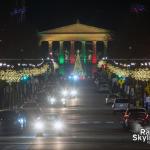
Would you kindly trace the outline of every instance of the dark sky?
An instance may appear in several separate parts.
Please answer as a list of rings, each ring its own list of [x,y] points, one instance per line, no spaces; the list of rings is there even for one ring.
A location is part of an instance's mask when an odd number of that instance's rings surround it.
[[[70,0],[68,3],[68,1],[58,0],[52,2],[45,0],[43,4],[41,0],[40,0],[36,3],[34,3],[34,7],[30,2],[31,7],[29,9],[29,14],[31,11],[33,23],[36,23],[40,28],[48,26],[54,27],[57,26],[65,25],[75,23],[78,18],[82,23],[94,25],[99,26],[104,26],[110,28],[115,28],[119,21],[128,11],[129,7],[129,3],[124,3],[126,4],[114,2],[114,0],[109,1],[107,0],[103,1],[105,0],[93,1],[74,1]]]
[[[116,0],[110,0],[88,1],[77,1],[69,0],[71,1],[56,0],[52,2],[48,1],[49,0],[44,0],[44,3],[42,3],[42,0],[40,0],[33,6],[29,7],[33,9],[32,10],[30,9],[32,13],[33,20],[40,28],[48,26],[54,27],[57,26],[65,25],[74,23],[78,18],[82,23],[89,24],[99,26],[103,26],[107,28],[115,28],[119,20],[128,12],[129,4],[130,3],[124,3],[126,4],[114,2]],[[39,20],[41,20],[40,22],[39,24]]]
[[[67,1],[63,0],[26,0],[26,6],[27,10],[26,17],[26,22],[29,22],[36,26],[39,30],[43,29],[52,28],[56,28],[54,27],[75,23],[78,18],[82,23],[109,28],[115,30],[120,24],[126,15],[127,16],[129,12],[130,14],[130,8],[132,4],[139,3],[145,4],[146,9],[149,6],[147,5],[149,0],[97,0],[99,1],[91,0],[75,0],[77,1],[71,0]],[[0,10],[1,24],[3,24],[3,20],[5,23],[5,20],[9,20],[12,16],[10,18],[10,13],[16,6],[16,1],[18,1],[18,6],[22,0],[0,0],[1,1]]]
[[[32,42],[35,37],[32,32],[32,28],[37,31],[40,31],[63,26],[75,23],[78,18],[81,23],[90,25],[104,28],[109,29],[115,33],[114,35],[118,36],[115,44],[115,52],[113,51],[111,52],[118,54],[119,51],[124,55],[121,51],[127,52],[128,47],[132,45],[133,49],[132,56],[138,53],[139,57],[145,51],[145,56],[149,52],[150,46],[149,47],[150,39],[150,9],[149,0],[87,0],[68,0],[70,1],[63,0],[0,0],[0,31],[9,29],[7,33],[5,32],[0,32],[0,39],[3,33],[6,43],[0,46],[1,48],[8,49],[21,49],[25,44],[24,49],[28,50],[31,49],[36,49],[36,43],[33,45]],[[22,1],[25,1],[26,5],[26,15],[25,13],[26,18],[22,24],[28,25],[18,30],[18,25],[16,19],[16,15],[11,15],[11,14],[15,8],[20,8]],[[29,46],[34,45],[31,47],[33,48],[26,47],[27,45]],[[132,6],[132,11],[130,10]],[[118,48],[118,53],[116,50]],[[9,46],[9,48],[6,47]]]

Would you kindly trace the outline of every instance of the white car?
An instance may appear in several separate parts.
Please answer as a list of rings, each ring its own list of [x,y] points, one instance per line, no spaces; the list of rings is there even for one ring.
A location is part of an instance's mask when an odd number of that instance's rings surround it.
[[[56,114],[43,114],[43,116],[36,119],[33,123],[33,130],[35,134],[35,135],[40,136],[48,135],[53,133],[54,134],[63,135],[65,132],[65,124],[64,122],[60,116]]]
[[[48,96],[48,103],[52,106],[64,106],[64,108],[67,104],[67,99],[63,97],[55,96],[56,97],[52,96]]]
[[[129,100],[126,98],[116,98],[112,106],[113,111],[115,112],[119,111],[123,111],[127,110],[127,109],[129,106]]]
[[[67,89],[62,90],[61,95],[65,98],[73,98],[77,96],[77,90],[72,88],[72,89],[69,88]]]
[[[110,94],[106,96],[105,101],[106,104],[113,104],[115,100],[117,97],[117,96],[113,94]]]

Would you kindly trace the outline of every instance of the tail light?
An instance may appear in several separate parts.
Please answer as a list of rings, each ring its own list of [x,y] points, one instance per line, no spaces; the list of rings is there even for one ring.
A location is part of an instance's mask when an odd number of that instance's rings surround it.
[[[149,117],[148,113],[145,118],[146,121]]]
[[[129,117],[129,115],[124,115],[124,117],[125,119]]]
[[[129,116],[127,112],[123,112],[123,116],[124,118],[128,118]]]

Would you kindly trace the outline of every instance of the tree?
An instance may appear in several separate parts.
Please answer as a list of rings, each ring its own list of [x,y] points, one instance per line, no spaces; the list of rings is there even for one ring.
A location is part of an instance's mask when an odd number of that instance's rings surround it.
[[[78,49],[76,59],[74,67],[73,74],[80,76],[85,76],[85,74],[83,70],[80,58],[79,51]]]

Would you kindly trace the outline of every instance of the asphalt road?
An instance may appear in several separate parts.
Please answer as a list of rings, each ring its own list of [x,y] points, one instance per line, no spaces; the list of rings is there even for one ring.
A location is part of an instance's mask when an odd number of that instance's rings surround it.
[[[68,107],[64,108],[44,108],[43,111],[48,114],[57,112],[60,113],[65,122],[66,129],[64,135],[60,137],[60,136],[53,134],[49,134],[44,137],[36,137],[27,133],[22,136],[0,136],[0,150],[46,150],[50,149],[61,150],[73,150],[77,149],[81,150],[85,149],[87,150],[102,149],[123,150],[134,149],[141,150],[146,149],[150,149],[150,145],[149,144],[134,142],[132,140],[132,134],[124,130],[120,124],[120,114],[115,115],[112,113],[111,106],[105,104],[104,98],[106,94],[96,92],[95,87],[88,83],[83,83],[85,84],[79,83],[81,84],[77,86],[79,94],[78,99],[73,99],[68,103]]]

